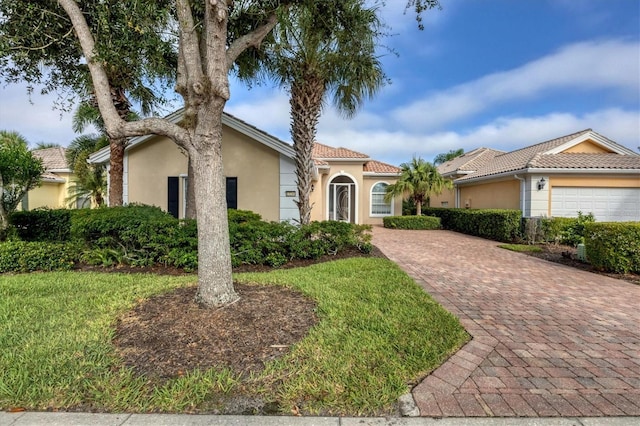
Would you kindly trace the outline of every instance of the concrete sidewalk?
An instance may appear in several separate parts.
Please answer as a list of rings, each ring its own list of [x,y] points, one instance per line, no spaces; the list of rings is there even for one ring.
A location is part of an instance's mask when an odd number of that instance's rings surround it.
[[[364,418],[330,417],[238,416],[144,414],[108,414],[74,413],[22,412],[24,413],[0,413],[0,426],[159,426],[171,425],[196,426],[214,425],[219,426],[411,426],[562,426],[596,426],[600,425],[623,426],[634,426],[640,424],[640,417],[601,417],[557,418],[458,418],[454,417],[444,418]]]

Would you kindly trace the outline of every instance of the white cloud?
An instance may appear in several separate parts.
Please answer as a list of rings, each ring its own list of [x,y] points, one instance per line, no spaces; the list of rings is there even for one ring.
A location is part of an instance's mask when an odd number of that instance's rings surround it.
[[[596,89],[615,89],[623,93],[637,94],[640,89],[640,43],[613,40],[600,42],[587,42],[570,45],[552,54],[512,70],[491,74],[478,79],[443,91],[430,94],[426,98],[393,110],[392,117],[400,123],[412,129],[433,130],[455,121],[481,112],[501,103],[512,101],[523,101],[554,91],[565,89],[589,90]]]
[[[0,129],[16,131],[23,135],[32,146],[39,142],[56,143],[66,146],[76,136],[71,129],[72,113],[67,113],[54,109],[54,105],[57,100],[57,95],[53,94],[47,95],[41,95],[38,89],[34,90],[30,102],[25,85],[15,84],[0,88],[0,97],[2,101],[0,105]]]
[[[408,131],[379,131],[353,130],[349,128],[327,128],[317,135],[320,141],[335,146],[341,146],[367,153],[373,158],[395,164],[409,160],[414,154],[430,160],[439,153],[453,149],[464,148],[466,152],[479,147],[487,147],[509,151],[585,129],[589,128],[627,147],[635,150],[640,143],[640,111],[627,111],[619,109],[605,109],[590,112],[582,115],[567,113],[553,113],[532,117],[501,117],[483,125],[462,131],[442,131],[430,133],[412,133]]]

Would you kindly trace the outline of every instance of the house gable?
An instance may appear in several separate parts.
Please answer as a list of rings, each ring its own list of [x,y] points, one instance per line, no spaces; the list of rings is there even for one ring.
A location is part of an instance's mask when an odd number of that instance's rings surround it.
[[[596,143],[591,140],[586,140],[568,148],[560,152],[564,153],[616,153],[610,149],[606,147]]]

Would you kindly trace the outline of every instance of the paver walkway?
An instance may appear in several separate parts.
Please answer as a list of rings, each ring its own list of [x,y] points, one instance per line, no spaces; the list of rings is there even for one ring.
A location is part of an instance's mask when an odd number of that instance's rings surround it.
[[[441,366],[414,388],[413,395],[422,416],[640,416],[640,286],[497,248],[498,243],[448,231],[414,231],[392,230],[375,227],[373,242],[443,306],[458,317],[473,339]]]

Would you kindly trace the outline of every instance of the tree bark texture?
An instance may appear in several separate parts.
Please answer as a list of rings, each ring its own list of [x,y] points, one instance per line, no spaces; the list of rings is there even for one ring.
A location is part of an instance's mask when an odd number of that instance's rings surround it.
[[[120,139],[109,139],[110,155],[109,191],[109,206],[123,206],[123,167],[126,138],[122,138]]]
[[[192,161],[190,157],[188,157],[188,178],[187,183],[186,206],[186,219],[196,219],[197,217],[196,199],[195,186],[195,182],[193,165]]]
[[[298,198],[295,202],[299,210],[301,224],[309,224],[312,206],[309,200],[311,190],[313,171],[313,147],[315,140],[317,126],[320,117],[324,92],[324,83],[322,79],[314,77],[312,73],[293,82],[291,89],[290,103],[292,120],[291,125],[291,132],[295,154],[296,171]]]
[[[195,137],[196,145],[203,148],[189,150],[189,156],[193,171],[198,229],[198,272],[199,284],[195,300],[205,307],[214,307],[231,303],[239,298],[233,287],[226,198],[225,180],[223,171],[222,146],[222,110],[225,102],[221,100],[208,107],[214,110],[219,109],[219,113],[207,113],[208,120],[199,120]]]

